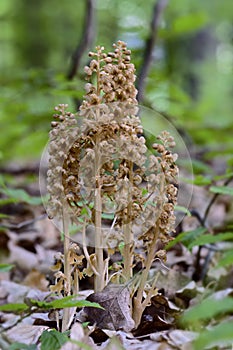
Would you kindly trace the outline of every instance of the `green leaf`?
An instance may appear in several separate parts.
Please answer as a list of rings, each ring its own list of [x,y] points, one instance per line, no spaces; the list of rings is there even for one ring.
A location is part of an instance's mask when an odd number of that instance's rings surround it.
[[[0,187],[5,187],[5,183],[4,178],[1,174],[0,176]]]
[[[217,300],[212,297],[209,297],[201,302],[201,303],[191,308],[184,313],[181,319],[181,322],[185,325],[187,324],[194,325],[198,324],[198,322],[209,320],[214,317],[220,314],[223,314],[227,312],[232,312],[233,310],[233,298],[229,297],[226,297],[220,300]]]
[[[0,213],[0,219],[3,219],[11,217],[10,216],[6,214]],[[1,200],[0,202],[1,203]],[[1,204],[0,205],[1,207]]]
[[[210,191],[214,193],[226,195],[230,195],[233,196],[233,187],[223,186],[211,186],[210,189]]]
[[[224,322],[217,325],[208,330],[203,331],[194,343],[194,350],[203,350],[215,346],[214,348],[216,348],[216,346],[220,346],[222,348],[231,349],[231,348],[233,341],[233,321],[227,321],[229,322]]]
[[[11,312],[20,312],[24,311],[28,309],[28,306],[24,303],[10,303],[8,304],[0,305],[0,311]]]
[[[181,212],[186,214],[188,216],[192,216],[192,215],[188,209],[182,206],[176,205],[174,209],[175,209],[175,211]]]
[[[218,175],[214,176],[214,180],[216,181],[223,180],[233,177],[233,172],[226,172],[226,173],[222,175]]]
[[[144,196],[148,194],[148,189],[144,188],[142,188],[142,196]]]
[[[194,174],[206,173],[211,174],[213,173],[213,171],[209,165],[207,164],[206,163],[206,162],[195,159],[194,160],[193,158],[192,163]]]
[[[14,342],[16,343],[11,344],[9,348],[9,350],[35,350],[37,349],[37,345],[35,344],[28,345],[23,343],[18,342]]]
[[[67,335],[59,332],[55,330],[50,330],[52,331],[45,330],[42,334],[40,338],[41,342],[41,350],[50,350],[48,349],[55,350],[59,350],[63,344],[65,344],[69,339]]]
[[[88,321],[85,322],[82,322],[82,327],[85,328],[91,323]]]
[[[176,244],[180,242],[184,244],[187,247],[195,240],[202,235],[207,231],[207,229],[203,227],[200,227],[200,228],[190,231],[183,232],[178,235],[175,239],[171,241],[166,245],[166,249],[170,249],[172,247]]]
[[[119,243],[118,248],[121,254],[122,255],[123,255],[123,251],[125,246],[125,241],[124,243],[123,241]]]
[[[14,266],[13,264],[0,264],[0,272],[6,272],[11,270]]]
[[[42,204],[42,198],[40,197],[36,197],[30,196],[27,192],[22,189],[18,189],[2,188],[0,191],[2,193],[9,197],[9,200],[11,200],[14,202],[24,202],[33,205],[38,205]]]
[[[193,183],[193,184],[199,186],[203,186],[210,185],[211,183],[211,179],[205,176],[201,175],[198,175],[194,178]]]
[[[223,254],[223,256],[222,256],[220,261],[219,262],[217,267],[221,267],[233,265],[233,251],[231,251],[233,250],[229,251]]]
[[[191,32],[195,31],[199,29],[205,25],[207,21],[207,17],[205,13],[203,12],[191,13],[175,18],[174,22],[173,23],[173,30],[174,34],[179,34]]]
[[[72,307],[76,307],[80,308],[85,307],[93,307],[100,308],[104,309],[97,303],[92,302],[85,300],[74,300],[75,296],[71,295],[72,296],[68,296],[61,299],[57,299],[50,302],[40,301],[32,299],[30,299],[30,304],[39,308],[44,309],[59,309]]]
[[[190,249],[194,247],[195,246],[199,246],[207,244],[210,244],[227,240],[229,240],[233,239],[233,232],[228,232],[224,233],[221,233],[216,235],[210,234],[203,235],[200,237],[199,237],[192,242],[188,245],[188,249]]]
[[[181,181],[183,181],[187,183],[192,184],[199,186],[203,186],[210,185],[212,181],[211,178],[201,175],[196,175],[194,179],[186,178],[181,178]]]
[[[57,299],[50,302],[40,301],[32,299],[31,298],[28,304],[22,303],[11,303],[3,305],[0,306],[0,311],[7,312],[22,313],[20,312],[27,311],[33,306],[39,309],[47,310],[54,309],[60,309],[72,307],[76,307],[80,308],[85,307],[94,307],[104,309],[97,303],[92,302],[85,300],[73,300],[74,296],[69,296],[61,299]]]
[[[0,200],[0,206],[3,206],[9,204],[18,202],[17,201],[17,200],[13,198],[3,198],[1,199]],[[1,193],[1,189],[0,191]]]
[[[67,297],[66,298],[60,299],[55,300],[47,304],[50,304],[52,308],[59,308],[76,307],[80,308],[85,307],[94,307],[103,309],[98,303],[92,302],[85,300],[70,300],[66,299]],[[73,296],[72,297],[73,299]]]
[[[113,220],[114,218],[114,213],[102,213],[101,217],[103,218],[101,219],[108,219]]]

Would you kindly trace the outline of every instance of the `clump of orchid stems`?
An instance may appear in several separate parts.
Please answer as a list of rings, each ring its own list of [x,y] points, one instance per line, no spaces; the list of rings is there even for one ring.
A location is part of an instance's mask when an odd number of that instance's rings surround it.
[[[137,327],[145,308],[150,302],[151,297],[156,294],[156,282],[147,289],[148,275],[155,258],[165,261],[167,252],[159,247],[164,246],[170,239],[170,234],[174,229],[175,220],[174,211],[177,195],[177,181],[178,169],[175,163],[177,156],[170,151],[175,145],[174,139],[167,131],[163,131],[157,138],[159,142],[153,145],[153,150],[147,149],[139,114],[140,110],[137,104],[135,82],[135,68],[131,61],[131,53],[124,42],[118,41],[112,52],[105,53],[104,48],[98,45],[95,52],[90,52],[91,62],[85,69],[87,83],[85,87],[86,94],[77,116],[67,111],[67,105],[59,105],[56,109],[55,119],[50,133],[48,183],[48,190],[50,194],[48,213],[50,217],[62,222],[64,238],[64,252],[57,260],[56,284],[50,288],[64,295],[78,294],[78,280],[87,276],[94,275],[94,291],[100,293],[109,282],[122,284],[131,282],[133,276],[134,266],[140,261],[143,268],[136,288],[132,288],[132,316]],[[74,246],[70,239],[70,226],[71,222],[82,236],[81,244]],[[122,258],[118,262],[110,263],[112,256],[119,252]],[[94,253],[89,254],[88,246],[94,246]],[[69,315],[64,322],[63,330],[67,328]],[[92,238],[87,237],[87,230],[93,232]]]

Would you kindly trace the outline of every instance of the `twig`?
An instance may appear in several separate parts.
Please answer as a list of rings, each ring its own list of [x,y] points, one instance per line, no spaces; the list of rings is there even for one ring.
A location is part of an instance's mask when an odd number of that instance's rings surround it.
[[[74,51],[71,60],[71,64],[67,74],[67,78],[68,80],[72,80],[75,76],[78,70],[79,66],[82,56],[86,50],[90,47],[92,42],[94,38],[94,10],[95,0],[86,0],[86,15],[84,21],[83,31],[80,42]]]
[[[196,209],[191,209],[190,212],[191,215],[196,218],[198,222],[199,222],[201,226],[205,227],[205,223],[204,220]]]
[[[152,18],[150,28],[150,35],[146,41],[145,46],[142,64],[141,66],[141,70],[139,73],[137,83],[138,94],[137,98],[139,102],[139,103],[143,100],[145,85],[145,81],[149,71],[150,66],[152,62],[153,56],[153,51],[155,43],[157,38],[158,30],[159,25],[161,16],[166,6],[167,6],[168,0],[158,0],[154,6]]]

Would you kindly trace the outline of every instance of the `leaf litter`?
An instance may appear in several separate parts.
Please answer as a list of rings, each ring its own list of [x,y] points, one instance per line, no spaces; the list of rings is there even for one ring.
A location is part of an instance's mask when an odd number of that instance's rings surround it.
[[[145,310],[139,327],[134,329],[133,321],[130,315],[130,295],[126,285],[118,286],[108,285],[103,292],[93,293],[92,289],[86,288],[85,281],[82,281],[81,298],[97,302],[106,310],[91,308],[83,308],[81,312],[85,315],[88,324],[84,329],[79,320],[79,313],[75,316],[75,320],[70,329],[70,340],[61,346],[61,350],[70,350],[87,349],[102,349],[117,350],[130,349],[135,350],[144,349],[180,349],[189,350],[193,349],[193,341],[199,336],[199,331],[185,329],[179,322],[180,313],[202,303],[208,294],[217,300],[232,298],[232,292],[233,282],[231,278],[231,267],[227,266],[219,270],[215,268],[221,261],[221,249],[225,249],[226,244],[231,244],[230,240],[223,246],[222,242],[212,243],[215,249],[212,253],[204,281],[194,281],[194,277],[197,248],[189,249],[179,242],[167,252],[167,261],[168,271],[155,264],[151,271],[152,278],[159,271],[159,277],[157,281],[158,295],[151,297],[151,303]],[[0,305],[5,305],[9,303],[24,303],[31,298],[37,300],[46,300],[48,293],[48,287],[52,278],[50,267],[54,263],[53,256],[61,249],[59,232],[43,214],[43,208],[39,206],[30,206],[22,202],[20,207],[14,203],[2,208],[4,212],[11,217],[1,217],[1,263],[12,265],[0,273]],[[10,345],[15,343],[34,344],[40,349],[40,338],[45,330],[50,331],[55,328],[62,316],[62,311],[46,310],[42,312],[33,312],[28,315],[11,312],[7,313],[0,311],[0,349],[9,349]],[[213,221],[212,230],[219,233],[224,223],[224,217],[230,217],[220,200],[221,210],[221,216],[218,230],[213,226],[217,223]],[[226,305],[226,310],[217,317],[223,320],[231,320],[231,313]],[[210,251],[208,247],[202,249],[200,259],[203,264]],[[213,206],[210,213],[212,218],[219,209],[219,205]],[[205,321],[207,326],[214,327],[217,321]],[[195,229],[199,226],[198,220],[194,218],[195,224],[191,229]],[[187,221],[192,219],[186,217],[185,229],[187,229]],[[192,204],[195,206],[195,197]]]

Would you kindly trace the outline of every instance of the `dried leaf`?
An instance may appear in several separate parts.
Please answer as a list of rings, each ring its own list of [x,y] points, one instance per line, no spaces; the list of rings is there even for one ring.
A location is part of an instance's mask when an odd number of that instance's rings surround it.
[[[219,194],[228,195],[232,195],[233,197],[233,188],[228,186],[211,186],[210,189],[211,192]]]
[[[165,346],[168,346],[163,348],[166,349],[172,349],[189,350],[193,349],[191,344],[193,340],[197,337],[198,333],[182,330],[176,329],[178,330],[173,330],[167,331],[157,332],[150,335],[150,339],[154,340],[156,345],[157,344],[164,344],[164,340],[165,341],[167,345]],[[153,345],[152,348],[154,349]]]
[[[89,350],[94,349],[92,350],[97,349],[97,347],[94,343],[92,339],[89,337],[85,336],[83,327],[82,326],[82,325],[76,322],[72,327],[71,330],[70,337],[72,341],[71,341],[66,342],[61,348],[60,350],[76,350],[87,349]],[[74,341],[77,343],[71,343]],[[84,344],[83,346],[81,345]]]
[[[14,266],[13,264],[0,264],[0,273],[7,272],[11,270]]]
[[[97,327],[91,326],[89,326],[91,332],[91,329],[93,329],[91,333],[90,332],[90,337],[93,339],[94,343],[98,344],[105,343],[109,338],[109,337],[106,333],[104,329],[104,331],[101,329]]]
[[[16,342],[18,342],[26,344],[33,344],[37,343],[38,340],[44,330],[48,329],[48,327],[44,326],[35,326],[22,323],[14,327],[5,333],[5,336],[7,340],[11,343]]]
[[[173,350],[174,348],[169,346],[166,341],[165,343],[160,335],[163,332],[155,334],[159,334],[158,341],[156,341],[149,339],[143,339],[143,340],[135,338],[130,336],[130,334],[122,332],[123,331],[118,331],[117,334],[117,340],[120,340],[124,350]],[[113,341],[116,338],[114,338],[109,342],[110,346],[108,347],[101,347],[101,350],[103,349],[107,349],[112,350],[111,345]],[[120,347],[119,350],[122,350],[122,347]]]
[[[23,284],[27,286],[29,286],[33,288],[37,288],[41,290],[42,291],[47,291],[48,289],[48,281],[43,273],[35,269],[32,269],[23,281]]]
[[[187,346],[189,343],[191,346],[191,342],[197,337],[197,333],[189,331],[176,329],[168,333],[171,345],[175,346],[182,349],[185,344]]]
[[[182,297],[188,297],[190,299],[194,297],[199,293],[203,293],[204,292],[204,288],[197,285],[198,284],[194,281],[190,281],[189,283],[178,290],[176,292],[177,295],[182,295]]]
[[[10,281],[3,281],[5,280],[1,281],[1,289],[2,289],[1,293],[4,293],[7,298],[6,302],[9,303],[19,303],[24,302],[24,299],[26,295],[30,290],[30,288],[26,286],[21,285]]]
[[[101,345],[100,350],[102,349],[109,350],[123,350],[126,348],[123,348],[119,340],[115,337],[113,337],[113,338],[109,340],[102,344],[102,347]]]
[[[173,323],[174,319],[173,314],[177,314],[177,310],[171,309],[167,298],[161,294],[157,294],[151,298],[151,305],[147,307],[143,313],[142,317],[141,322],[138,327],[135,331],[133,331],[134,336],[141,336],[149,334],[158,331],[165,330],[169,329],[174,326]]]
[[[121,329],[125,331],[130,331],[134,326],[134,322],[131,316],[129,304],[130,300],[130,295],[129,291],[127,287],[123,285],[110,285],[105,287],[103,291],[98,293],[94,293],[89,296],[86,300],[99,303],[105,310],[90,308],[85,308],[84,311],[86,313],[88,321],[89,321],[93,324],[95,324],[100,328],[113,330],[117,330]]]
[[[10,251],[10,256],[9,261],[12,263],[17,263],[17,264],[22,270],[27,271],[31,270],[33,268],[37,268],[40,264],[38,260],[38,258],[36,254],[16,245],[12,242],[9,242],[8,247]]]

